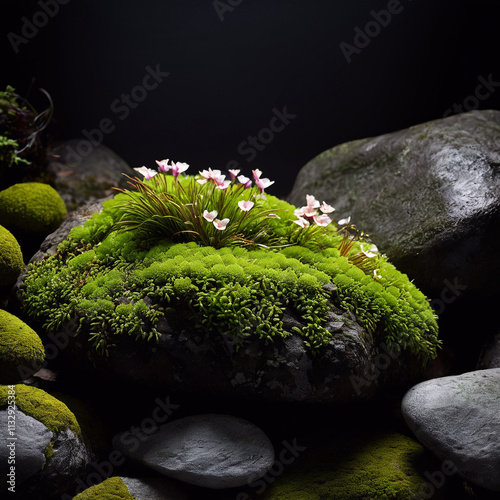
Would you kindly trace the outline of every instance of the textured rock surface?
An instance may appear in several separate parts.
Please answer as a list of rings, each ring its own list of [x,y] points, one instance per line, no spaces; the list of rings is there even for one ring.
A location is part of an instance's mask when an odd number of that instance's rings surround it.
[[[477,365],[477,369],[500,368],[500,332],[487,342],[483,350],[480,355],[480,358]]]
[[[48,171],[55,175],[55,187],[65,202],[68,210],[73,210],[90,201],[108,196],[113,194],[112,187],[125,187],[127,180],[123,174],[132,176],[136,174],[130,166],[114,152],[102,144],[94,146],[84,139],[73,139],[58,145],[50,154],[51,159],[48,166]],[[90,146],[86,147],[87,142]]]
[[[451,461],[458,471],[467,481],[493,491],[500,491],[500,368],[483,370],[423,382],[410,389],[402,401],[402,409],[405,420],[418,439],[441,459]]]
[[[497,249],[500,243],[500,126],[500,111],[472,111],[466,113],[417,125],[401,131],[338,145],[314,158],[300,171],[288,201],[297,205],[302,205],[306,194],[312,194],[336,207],[337,220],[350,215],[355,226],[371,235],[381,251],[387,254],[396,267],[410,276],[428,295],[439,294],[451,283],[458,294],[465,291],[483,296],[496,293],[496,284],[500,276],[500,261],[497,257]],[[454,297],[452,289],[448,295]]]
[[[141,478],[121,477],[122,480],[127,487],[130,493],[139,500],[188,500],[187,494],[182,490],[181,486],[166,478]]]
[[[114,445],[126,455],[170,477],[192,484],[209,488],[228,488],[242,486],[264,475],[274,462],[274,449],[266,435],[255,425],[242,419],[226,415],[212,414],[204,414],[179,419],[163,426],[155,433],[151,435],[132,450],[121,442],[120,436],[115,437]]]

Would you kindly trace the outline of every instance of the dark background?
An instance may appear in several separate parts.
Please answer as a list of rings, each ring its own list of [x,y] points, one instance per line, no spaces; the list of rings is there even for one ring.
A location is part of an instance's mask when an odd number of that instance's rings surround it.
[[[500,91],[483,92],[480,100],[473,97],[481,78],[500,82],[498,30],[493,1],[421,0],[346,1],[320,0],[224,0],[214,1],[162,0],[63,0],[28,1],[2,0],[0,51],[1,59],[0,87],[10,84],[42,110],[47,104],[38,88],[45,88],[54,99],[55,113],[51,131],[55,141],[83,137],[83,131],[93,131],[107,117],[114,131],[102,133],[102,141],[133,166],[154,166],[154,159],[169,158],[191,164],[190,174],[207,167],[224,169],[237,163],[247,176],[257,167],[277,183],[268,191],[281,197],[288,193],[301,166],[324,150],[347,141],[386,133],[441,117],[456,104],[468,109],[500,109]],[[386,10],[390,6],[397,6],[398,13],[347,62],[339,44],[354,44],[356,26],[362,31],[374,18],[372,11]],[[111,105],[143,82],[148,66],[169,74],[158,87],[142,95],[135,107],[119,112]],[[253,156],[242,143],[269,126],[274,110],[284,110],[295,117]],[[19,40],[27,20],[42,24],[34,35]],[[54,14],[43,16],[43,5]],[[372,21],[370,34],[378,30]]]

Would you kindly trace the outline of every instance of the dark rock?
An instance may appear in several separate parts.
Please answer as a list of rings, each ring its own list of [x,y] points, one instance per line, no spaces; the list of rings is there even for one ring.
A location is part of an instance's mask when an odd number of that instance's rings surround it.
[[[179,485],[166,478],[142,478],[120,477],[123,482],[127,487],[131,495],[132,495],[139,500],[188,500],[187,494],[183,491]]]
[[[477,369],[500,368],[500,333],[497,333],[494,337],[487,342],[482,351],[477,365]]]
[[[84,139],[73,139],[58,145],[50,154],[50,160],[47,169],[55,178],[54,186],[65,202],[68,210],[73,210],[90,201],[109,196],[113,194],[112,187],[126,187],[127,180],[124,175],[135,176],[133,169],[120,157],[104,145],[90,146],[90,152],[81,145],[90,142]]]
[[[447,462],[463,477],[469,482],[491,491],[500,491],[500,368],[466,373],[423,382],[410,389],[402,401],[402,410],[405,421],[418,439],[440,459]]]
[[[399,270],[408,274],[427,295],[439,297],[445,305],[465,292],[483,297],[498,293],[496,285],[500,278],[500,261],[497,257],[500,236],[500,111],[473,111],[417,125],[404,130],[372,138],[357,140],[334,147],[311,160],[299,173],[288,201],[301,207],[308,193],[335,206],[338,219],[350,216],[358,229],[370,234],[379,248]]]
[[[243,486],[264,475],[274,463],[274,448],[264,432],[252,423],[245,420],[227,415],[205,414],[182,418],[162,426],[159,430],[131,448],[117,435],[113,440],[115,447],[129,457],[170,477],[192,484],[208,488],[219,489]]]

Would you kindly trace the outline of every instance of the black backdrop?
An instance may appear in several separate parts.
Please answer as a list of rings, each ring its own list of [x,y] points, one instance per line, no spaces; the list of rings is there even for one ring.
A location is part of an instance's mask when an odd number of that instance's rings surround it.
[[[40,86],[52,95],[56,110],[51,132],[56,139],[82,138],[107,145],[133,166],[154,166],[154,159],[169,158],[191,164],[191,174],[208,167],[224,169],[238,165],[247,176],[256,167],[277,183],[268,191],[279,196],[288,194],[298,170],[310,159],[336,144],[364,137],[378,135],[468,109],[500,109],[500,67],[497,19],[493,1],[431,0],[218,0],[214,1],[162,0],[2,0],[0,51],[1,59],[0,87],[10,84],[41,108],[45,105]]]

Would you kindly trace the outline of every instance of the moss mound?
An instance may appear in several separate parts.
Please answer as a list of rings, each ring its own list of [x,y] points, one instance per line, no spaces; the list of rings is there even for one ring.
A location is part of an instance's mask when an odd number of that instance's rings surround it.
[[[40,233],[46,233],[51,232],[58,228],[66,216],[67,212],[64,202],[58,192],[53,188],[46,184],[35,182],[16,184],[0,192],[0,223],[8,228],[12,230],[20,230],[25,232]]]
[[[41,366],[45,358],[45,353],[43,345],[37,333],[17,317],[3,310],[0,310],[0,382],[5,384],[17,382],[26,378],[37,371]]]
[[[56,435],[63,429],[70,429],[77,435],[81,435],[81,429],[74,415],[66,405],[41,389],[21,384],[13,385],[15,393],[15,404],[21,411],[42,423]],[[0,410],[7,408],[8,394],[8,386],[2,385],[0,388]]]
[[[13,285],[24,268],[24,263],[21,248],[15,237],[7,229],[0,225],[0,287]]]
[[[305,456],[273,483],[262,498],[266,500],[381,500],[406,500],[413,499],[424,490],[425,495],[417,498],[438,498],[428,495],[427,481],[423,475],[427,458],[425,448],[413,438],[393,433],[372,436],[366,439],[355,438],[351,440],[345,439],[331,448],[328,452],[322,451],[313,456]]]
[[[116,208],[122,194],[104,204],[104,210],[87,221],[84,226],[73,229],[67,240],[60,245],[57,254],[31,266],[21,291],[24,311],[41,322],[47,331],[55,332],[71,320],[75,320],[80,330],[98,351],[105,352],[125,335],[141,341],[153,341],[159,338],[158,325],[165,317],[172,326],[202,332],[208,336],[229,334],[242,339],[259,339],[265,343],[297,333],[316,354],[327,345],[332,335],[325,327],[331,305],[353,313],[389,346],[407,349],[425,361],[435,356],[438,346],[436,318],[425,297],[408,279],[383,257],[377,257],[370,268],[362,258],[363,243],[354,240],[347,253],[342,247],[343,237],[334,228],[312,242],[304,241],[285,248],[270,249],[257,246],[230,246],[217,249],[194,242],[179,243],[169,240],[150,242],[138,236],[137,232],[117,232],[113,230],[117,217]],[[264,209],[280,210],[280,218],[272,221],[274,234],[281,235],[288,231],[295,207],[268,195]],[[285,311],[297,318],[301,324],[287,332],[282,325]]]
[[[130,494],[127,487],[119,477],[111,477],[99,484],[91,487],[79,494],[75,496],[73,500],[138,500],[134,496]]]

